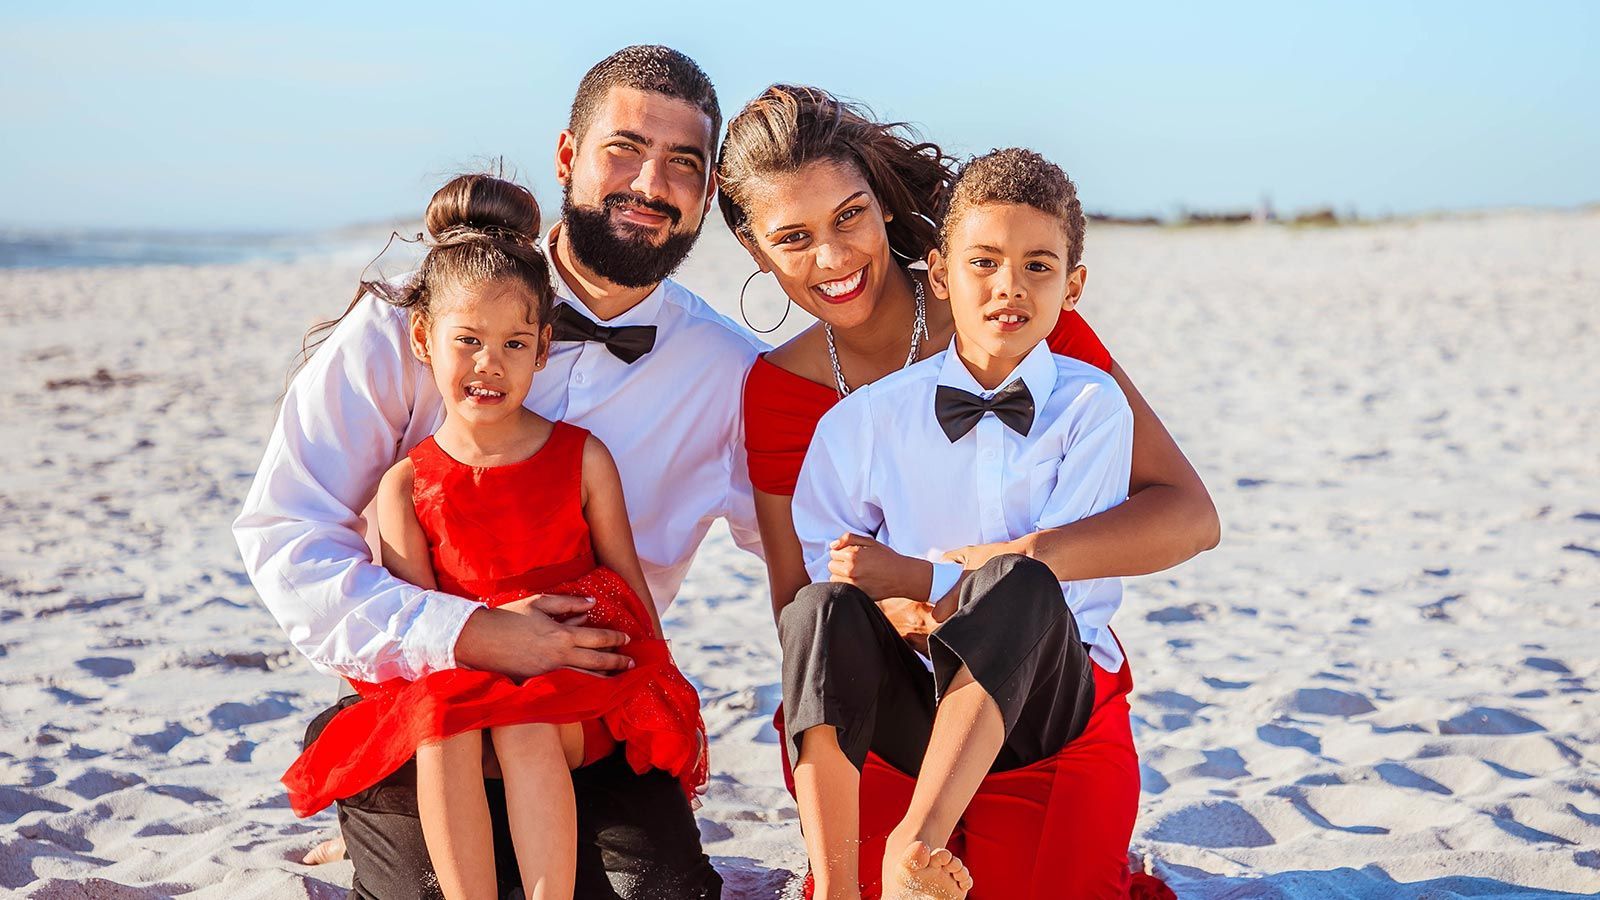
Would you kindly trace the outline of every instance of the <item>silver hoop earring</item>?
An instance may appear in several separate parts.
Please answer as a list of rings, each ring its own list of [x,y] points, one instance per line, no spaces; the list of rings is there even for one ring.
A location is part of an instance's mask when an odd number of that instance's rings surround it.
[[[750,283],[763,272],[759,270],[748,277],[741,290],[739,300],[739,305],[741,316],[747,327],[759,334],[767,334],[775,331],[783,325],[792,306],[792,300],[786,296],[786,303],[783,315],[777,324],[767,329],[758,329],[750,323],[745,310],[745,294]]]

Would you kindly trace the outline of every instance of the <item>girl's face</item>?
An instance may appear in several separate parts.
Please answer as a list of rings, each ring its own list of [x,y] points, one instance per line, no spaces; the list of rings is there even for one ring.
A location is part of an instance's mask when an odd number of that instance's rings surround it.
[[[790,173],[772,176],[752,191],[748,212],[756,246],[745,245],[763,271],[771,271],[789,298],[815,317],[841,330],[870,320],[892,268],[885,213],[862,173],[853,164],[821,159]]]
[[[447,409],[471,424],[491,424],[514,414],[526,398],[535,372],[545,366],[552,328],[529,320],[537,301],[527,287],[512,279],[500,279],[467,286],[449,286],[435,301],[435,311],[428,321],[413,317],[412,348],[419,359],[430,366]]]

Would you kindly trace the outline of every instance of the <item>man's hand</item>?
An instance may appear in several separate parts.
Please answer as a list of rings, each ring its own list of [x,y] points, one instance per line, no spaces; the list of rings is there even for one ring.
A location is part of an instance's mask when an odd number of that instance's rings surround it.
[[[931,590],[933,567],[930,562],[901,555],[874,539],[859,535],[846,533],[830,545],[830,581],[853,584],[874,600],[896,597],[926,597]]]
[[[614,630],[582,627],[594,600],[587,598],[556,595],[533,595],[493,608],[485,607],[470,614],[455,645],[457,663],[523,680],[566,666],[601,674],[628,669],[634,664],[629,657],[609,651],[628,642],[628,635]],[[564,623],[551,617],[569,617]]]
[[[894,597],[878,601],[877,605],[894,628],[907,643],[924,655],[928,654],[928,636],[939,624],[934,618],[932,605],[916,600],[902,597]]]

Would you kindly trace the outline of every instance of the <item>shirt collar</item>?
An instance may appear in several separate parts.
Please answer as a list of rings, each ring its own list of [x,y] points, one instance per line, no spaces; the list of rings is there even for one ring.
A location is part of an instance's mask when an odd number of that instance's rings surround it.
[[[608,326],[655,325],[659,320],[671,279],[664,279],[640,302],[628,310],[608,320],[600,320],[582,300],[565,280],[554,261],[555,245],[561,225],[558,221],[546,233],[541,243],[541,247],[550,263],[550,271],[558,302],[564,302],[592,321]]]
[[[978,383],[958,354],[954,336],[945,353],[936,385],[954,387],[987,399],[1019,378],[1023,380],[1033,398],[1036,410],[1042,408],[1055,387],[1057,373],[1053,356],[1046,341],[1042,340],[1030,351],[1002,384],[993,390],[986,390]]]

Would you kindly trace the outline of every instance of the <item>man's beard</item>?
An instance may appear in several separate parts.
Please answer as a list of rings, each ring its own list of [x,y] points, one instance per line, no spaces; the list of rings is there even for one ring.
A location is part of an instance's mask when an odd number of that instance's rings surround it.
[[[567,241],[577,261],[605,280],[624,287],[639,288],[653,286],[671,275],[686,258],[698,237],[699,230],[679,233],[669,230],[681,220],[682,212],[664,201],[645,200],[626,193],[614,193],[606,197],[598,207],[579,206],[572,201],[570,180],[563,192],[562,217],[562,239]],[[614,230],[610,220],[611,210],[635,205],[669,217],[668,237],[659,245],[654,245],[646,234],[624,223]]]

